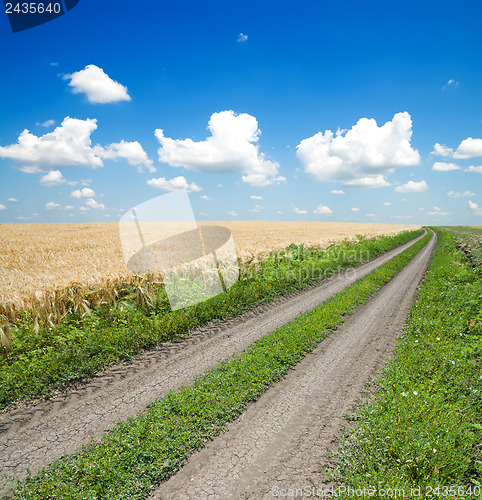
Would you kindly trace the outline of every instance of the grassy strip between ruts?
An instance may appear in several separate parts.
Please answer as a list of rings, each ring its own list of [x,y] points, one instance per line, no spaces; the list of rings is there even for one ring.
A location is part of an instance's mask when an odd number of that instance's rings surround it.
[[[26,316],[23,322],[12,328],[10,350],[3,357],[0,347],[0,409],[21,398],[50,395],[52,388],[59,388],[73,381],[93,376],[100,369],[113,362],[125,360],[144,349],[181,337],[196,328],[210,322],[230,318],[258,305],[307,286],[323,277],[331,275],[407,242],[421,234],[422,229],[381,238],[360,238],[356,241],[347,241],[326,250],[293,245],[280,252],[275,252],[253,269],[248,267],[242,267],[239,281],[227,291],[200,304],[171,312],[165,291],[159,286],[151,285],[148,290],[140,286],[131,290],[126,290],[113,304],[105,303],[81,316],[70,315],[59,325],[41,325],[37,330],[34,318]]]
[[[100,443],[92,443],[77,453],[52,464],[37,475],[17,484],[14,490],[14,499],[122,499],[143,499],[157,483],[169,477],[182,466],[189,454],[226,429],[228,423],[241,413],[249,403],[255,400],[271,385],[285,376],[288,370],[299,361],[344,320],[344,316],[351,313],[406,265],[428,242],[433,234],[429,233],[422,239],[391,260],[323,304],[256,342],[240,355],[222,363],[199,379],[191,388],[182,387],[153,403],[146,413],[118,423],[112,431],[105,433]]]
[[[388,365],[376,383],[377,392],[353,415],[358,422],[356,428],[348,433],[337,455],[339,466],[334,472],[335,479],[354,490],[366,488],[366,491],[398,490],[400,499],[404,491],[407,498],[432,497],[457,499],[482,497],[482,376],[480,368],[480,359],[482,352],[482,282],[466,260],[462,251],[457,250],[454,236],[442,230],[437,230],[439,237],[437,248],[422,288],[411,310],[406,332],[396,351],[396,357]]]

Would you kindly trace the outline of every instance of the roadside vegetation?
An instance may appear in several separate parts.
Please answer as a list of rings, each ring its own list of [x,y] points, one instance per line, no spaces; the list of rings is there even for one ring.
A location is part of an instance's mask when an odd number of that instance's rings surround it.
[[[389,490],[420,491],[421,497],[450,498],[480,498],[482,494],[482,286],[480,275],[456,244],[461,235],[457,230],[457,236],[438,228],[438,244],[434,257],[417,298],[411,310],[406,330],[398,345],[393,359],[376,382],[372,396],[352,416],[357,421],[355,430],[348,431],[337,455],[338,467],[332,472],[336,481],[354,489]]]
[[[35,476],[15,485],[13,499],[127,499],[132,500],[145,498],[159,482],[168,478],[181,467],[191,453],[226,429],[228,423],[241,414],[248,404],[256,399],[273,384],[285,376],[287,372],[352,313],[406,265],[430,240],[432,232],[389,261],[321,305],[257,341],[241,354],[221,363],[196,381],[192,387],[181,387],[151,404],[147,412],[119,423],[98,442],[94,441],[75,454],[55,462]]]
[[[231,318],[246,310],[307,286],[323,278],[383,253],[418,236],[422,229],[386,237],[369,238],[360,236],[356,241],[347,241],[327,249],[291,245],[281,252],[274,252],[261,262],[246,262],[241,268],[239,281],[225,292],[203,303],[171,312],[167,296],[161,283],[135,277],[112,293],[101,295],[97,289],[78,295],[73,288],[58,303],[62,319],[57,325],[48,319],[41,321],[36,311],[23,313],[22,319],[11,325],[5,318],[0,327],[0,410],[19,399],[46,396],[56,389],[78,380],[91,377],[110,363],[126,361],[134,355],[167,341],[175,340],[210,322]]]
[[[469,260],[475,267],[479,267],[479,272],[482,271],[482,227],[458,226],[444,227],[457,237],[457,246],[465,253]]]

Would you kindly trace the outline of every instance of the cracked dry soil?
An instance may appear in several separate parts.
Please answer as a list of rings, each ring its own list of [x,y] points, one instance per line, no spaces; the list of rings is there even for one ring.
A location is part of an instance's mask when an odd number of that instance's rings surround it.
[[[361,396],[366,383],[387,358],[387,351],[401,328],[434,246],[434,237],[427,247],[388,285],[337,332],[329,337],[284,380],[271,389],[230,427],[230,431],[193,456],[188,465],[156,492],[155,498],[262,498],[269,485],[315,481],[322,477],[320,469],[326,449],[333,448],[343,415]],[[25,403],[0,415],[0,495],[7,495],[11,487],[4,477],[25,478],[27,468],[33,473],[65,454],[73,452],[114,425],[115,421],[127,418],[145,410],[148,404],[183,384],[191,385],[195,378],[233,354],[241,352],[258,339],[325,301],[417,241],[420,237],[347,272],[324,280],[308,288],[257,307],[231,320],[208,325],[179,341],[141,355],[131,362],[111,367],[88,382],[66,389],[50,400]],[[350,324],[354,324],[352,332],[345,333]]]

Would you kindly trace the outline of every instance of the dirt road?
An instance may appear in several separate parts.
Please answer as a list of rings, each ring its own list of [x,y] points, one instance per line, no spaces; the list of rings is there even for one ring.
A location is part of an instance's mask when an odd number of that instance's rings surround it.
[[[242,416],[230,425],[229,431],[221,435],[202,450],[194,454],[178,473],[158,488],[151,500],[260,499],[288,495],[287,489],[329,488],[321,467],[329,461],[327,452],[336,450],[340,426],[347,423],[343,417],[363,396],[366,385],[389,358],[396,338],[401,334],[408,313],[435,246],[435,236],[424,250],[404,269],[343,324],[340,329],[321,342],[315,350],[305,358],[280,382],[271,388],[255,403],[249,406]]]
[[[33,473],[65,454],[74,452],[94,436],[99,436],[118,419],[125,419],[144,410],[149,403],[179,386],[192,384],[195,378],[235,353],[239,353],[261,337],[288,322],[302,313],[315,307],[406,248],[411,242],[381,256],[373,261],[326,280],[317,285],[251,310],[232,320],[202,328],[181,341],[142,355],[129,364],[114,366],[87,383],[75,388],[67,390],[48,401],[41,401],[36,404],[23,404],[16,408],[0,415],[0,495],[8,493],[9,485],[4,479],[5,475],[21,478],[25,477],[27,467]]]

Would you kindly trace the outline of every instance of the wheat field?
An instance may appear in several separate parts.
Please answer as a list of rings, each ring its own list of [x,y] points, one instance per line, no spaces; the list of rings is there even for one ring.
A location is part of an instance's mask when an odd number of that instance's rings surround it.
[[[76,224],[0,224],[0,312],[12,319],[22,310],[45,302],[48,295],[55,302],[56,296],[64,294],[70,288],[70,297],[73,290],[84,291],[90,287],[102,286],[105,290],[119,281],[133,279],[124,262],[118,223],[80,223]],[[300,244],[328,246],[359,234],[369,236],[392,234],[408,229],[414,229],[421,226],[362,223],[311,222],[217,221],[200,223],[203,225],[215,225],[228,227],[232,233],[238,257],[242,259],[262,255],[272,250],[280,249],[292,243]]]

